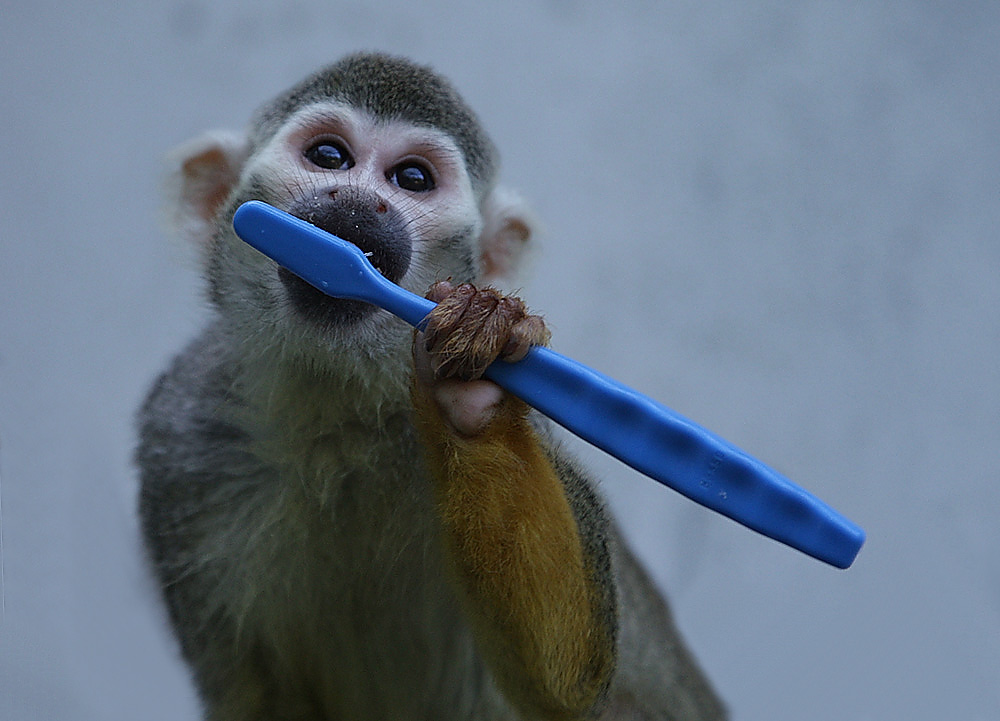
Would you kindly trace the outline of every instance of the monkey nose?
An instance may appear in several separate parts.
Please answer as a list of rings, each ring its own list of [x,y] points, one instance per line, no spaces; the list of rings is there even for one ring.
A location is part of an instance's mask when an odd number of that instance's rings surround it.
[[[385,201],[379,200],[375,206],[376,213],[383,214],[388,211],[388,207]],[[336,200],[339,192],[341,188],[332,188],[326,193],[331,200]]]

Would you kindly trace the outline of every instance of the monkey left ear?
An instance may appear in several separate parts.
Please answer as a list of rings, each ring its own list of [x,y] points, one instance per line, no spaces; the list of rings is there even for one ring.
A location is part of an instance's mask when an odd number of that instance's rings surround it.
[[[484,224],[480,239],[481,266],[484,280],[489,281],[510,277],[517,268],[534,231],[535,221],[525,201],[516,192],[498,186],[492,190],[484,201],[482,211]]]
[[[173,224],[180,233],[202,243],[207,243],[215,226],[215,216],[237,183],[247,155],[247,142],[242,134],[224,131],[215,131],[203,135],[183,145],[172,152],[168,160],[172,167],[167,185],[168,205],[167,209]]]

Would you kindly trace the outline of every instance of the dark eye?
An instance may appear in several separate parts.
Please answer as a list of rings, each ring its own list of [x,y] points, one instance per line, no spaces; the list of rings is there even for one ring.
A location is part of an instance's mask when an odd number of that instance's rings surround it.
[[[335,170],[347,169],[353,167],[354,162],[347,150],[337,143],[326,139],[315,143],[308,148],[304,154],[309,161],[318,167]]]
[[[389,180],[402,189],[413,192],[426,192],[431,190],[436,186],[429,170],[420,164],[412,163],[406,163],[393,168],[388,175]]]

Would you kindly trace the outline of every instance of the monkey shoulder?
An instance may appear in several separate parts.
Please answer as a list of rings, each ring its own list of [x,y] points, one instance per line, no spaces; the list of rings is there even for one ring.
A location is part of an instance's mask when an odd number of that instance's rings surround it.
[[[233,404],[233,371],[227,366],[225,345],[214,328],[210,327],[174,358],[167,370],[154,382],[138,415],[139,427],[139,442],[136,459],[145,481],[155,481],[182,469],[205,472],[218,467],[219,455],[230,453],[246,441],[247,435],[226,412]]]
[[[210,327],[185,348],[153,384],[138,414],[138,442],[134,456],[140,478],[139,513],[148,548],[157,562],[163,563],[191,543],[200,519],[204,519],[214,505],[220,511],[223,504],[220,496],[230,484],[225,483],[252,464],[247,449],[248,433],[226,415],[231,402],[231,372],[224,360],[223,346],[215,329]]]

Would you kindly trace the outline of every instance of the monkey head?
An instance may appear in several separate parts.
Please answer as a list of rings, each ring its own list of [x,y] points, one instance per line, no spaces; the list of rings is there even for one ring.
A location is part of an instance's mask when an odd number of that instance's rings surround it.
[[[313,74],[260,109],[246,134],[211,133],[179,149],[173,203],[179,226],[201,246],[211,298],[233,331],[250,338],[276,333],[282,348],[293,353],[310,349],[366,351],[375,357],[398,345],[406,328],[384,312],[361,302],[329,298],[240,241],[231,228],[232,215],[240,204],[253,198],[272,204],[359,246],[384,276],[421,295],[438,279],[483,282],[509,275],[529,237],[531,225],[519,198],[496,186],[497,156],[493,145],[474,114],[448,82],[429,69],[398,58],[377,54],[356,54]]]

